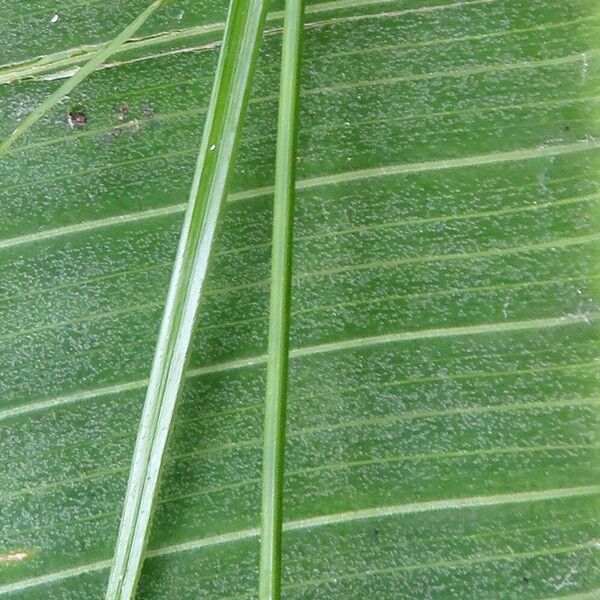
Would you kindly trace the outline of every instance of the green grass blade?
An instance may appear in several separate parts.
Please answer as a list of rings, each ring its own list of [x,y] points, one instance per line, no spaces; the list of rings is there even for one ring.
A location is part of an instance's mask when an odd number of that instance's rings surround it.
[[[303,0],[287,0],[285,10],[278,124],[274,204],[271,291],[263,463],[262,514],[259,594],[261,600],[279,600],[281,591],[281,556],[282,508],[286,405],[288,369],[293,221],[298,103],[299,91],[299,69],[303,20]]]
[[[68,94],[80,83],[99,67],[129,39],[166,0],[156,0],[141,13],[119,34],[107,45],[94,54],[77,72],[68,79],[54,92],[50,95],[21,122],[17,127],[0,145],[0,155],[5,154],[15,141],[25,134],[34,124],[58,103],[62,98]]]
[[[159,336],[133,459],[118,538],[106,596],[108,600],[125,600],[133,597],[141,569],[165,448],[182,379],[200,297],[203,289],[219,211],[227,192],[229,178],[235,155],[266,14],[267,0],[232,0],[215,78],[202,141]]]

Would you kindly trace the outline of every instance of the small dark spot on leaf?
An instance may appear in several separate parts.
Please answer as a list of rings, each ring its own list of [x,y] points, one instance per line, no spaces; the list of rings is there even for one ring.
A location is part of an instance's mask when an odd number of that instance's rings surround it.
[[[530,577],[526,575],[525,574],[522,578],[523,582],[525,583],[529,583],[530,581]]]
[[[124,120],[126,116],[129,112],[129,107],[127,104],[123,104],[117,108],[116,115],[116,119],[120,121]]]
[[[374,536],[377,537],[379,536],[379,530],[378,528],[374,528],[373,531]]]
[[[563,131],[565,132],[569,132],[571,129],[570,124],[569,126],[568,124],[564,126]]]
[[[154,117],[155,113],[155,110],[153,106],[149,105],[145,107],[143,111],[144,116],[150,118]]]
[[[86,125],[87,119],[86,114],[82,112],[76,111],[70,111],[68,114],[68,122],[71,127],[82,127]]]

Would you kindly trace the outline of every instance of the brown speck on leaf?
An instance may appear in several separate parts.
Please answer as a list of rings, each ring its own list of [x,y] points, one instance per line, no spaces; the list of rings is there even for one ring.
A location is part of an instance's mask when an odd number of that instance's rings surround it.
[[[122,104],[117,110],[116,115],[116,119],[120,121],[123,121],[128,113],[129,113],[129,106],[126,104]]]
[[[86,125],[87,119],[86,115],[82,112],[72,111],[68,113],[68,122],[71,127],[82,127]]]

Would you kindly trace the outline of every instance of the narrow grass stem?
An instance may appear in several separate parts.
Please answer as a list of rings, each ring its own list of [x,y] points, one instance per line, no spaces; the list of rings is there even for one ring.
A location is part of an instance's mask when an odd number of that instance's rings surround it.
[[[268,4],[268,0],[231,0],[221,52],[216,72],[201,145],[157,344],[131,468],[118,538],[106,595],[107,600],[129,600],[134,596],[142,566],[165,450],[171,428],[177,397],[180,390],[199,303],[204,286],[219,212],[226,194],[237,147]]]
[[[286,404],[288,372],[292,253],[298,101],[299,95],[299,70],[303,23],[303,0],[287,0],[285,9],[278,123],[274,201],[271,289],[263,463],[262,513],[259,594],[261,600],[279,600],[281,593],[281,557],[282,513]]]

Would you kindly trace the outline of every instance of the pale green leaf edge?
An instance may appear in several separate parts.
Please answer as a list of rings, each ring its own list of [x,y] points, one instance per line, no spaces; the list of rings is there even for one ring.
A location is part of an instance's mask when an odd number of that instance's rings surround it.
[[[176,402],[181,386],[201,295],[203,291],[220,208],[227,194],[230,175],[235,156],[267,10],[268,0],[231,0],[222,47],[216,71],[200,149],[159,335],[133,457],[116,546],[106,594],[107,600],[128,600],[134,597],[143,564],[164,454],[172,424]]]

